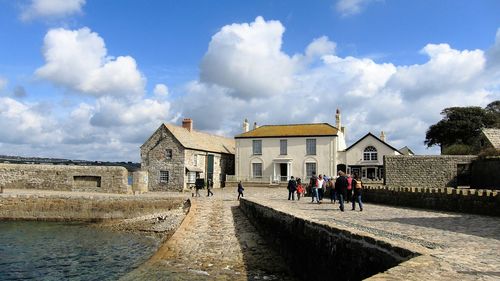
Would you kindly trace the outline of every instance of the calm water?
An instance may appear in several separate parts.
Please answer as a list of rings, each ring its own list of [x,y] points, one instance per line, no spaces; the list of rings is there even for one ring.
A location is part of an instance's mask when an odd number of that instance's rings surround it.
[[[138,266],[150,257],[156,250],[159,245],[159,241],[153,238],[135,234],[110,231],[91,227],[78,223],[38,222],[0,222],[0,280],[115,280]]]

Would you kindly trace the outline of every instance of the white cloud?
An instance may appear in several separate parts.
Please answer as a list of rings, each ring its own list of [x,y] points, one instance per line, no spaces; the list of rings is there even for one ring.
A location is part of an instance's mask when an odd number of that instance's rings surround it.
[[[85,5],[86,0],[31,0],[29,5],[23,8],[23,10],[20,16],[22,20],[26,21],[38,18],[61,18],[66,17],[73,14],[78,14],[82,12],[82,6]]]
[[[167,86],[163,84],[156,84],[153,91],[154,95],[160,98],[167,97],[169,94],[169,90]]]
[[[307,57],[316,57],[316,56],[320,57],[324,55],[329,55],[334,54],[336,47],[336,43],[333,42],[329,40],[327,36],[322,36],[322,37],[314,39],[307,47],[305,53]]]
[[[282,35],[285,29],[279,21],[266,21],[261,17],[257,17],[253,23],[234,24],[225,26],[213,36],[206,53],[201,63],[200,72],[201,82],[217,84],[232,89],[231,95],[245,99],[281,94],[291,86],[292,76],[295,66],[293,60],[287,55],[281,51]]]
[[[364,8],[371,2],[377,1],[375,0],[338,0],[335,6],[336,10],[343,16],[349,16],[361,13]]]
[[[96,33],[87,28],[71,30],[60,28],[51,30],[45,35],[43,53],[46,63],[45,65],[36,70],[36,75],[55,84],[77,92],[98,97],[103,96],[139,97],[144,94],[145,79],[138,69],[134,58],[127,56],[120,56],[116,58],[107,55],[104,40]]]

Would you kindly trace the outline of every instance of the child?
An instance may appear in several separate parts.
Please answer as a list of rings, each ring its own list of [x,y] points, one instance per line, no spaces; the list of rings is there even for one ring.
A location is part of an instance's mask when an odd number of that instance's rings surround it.
[[[303,195],[305,190],[302,184],[301,185],[301,180],[299,177],[297,180],[297,196],[299,201],[302,194]]]

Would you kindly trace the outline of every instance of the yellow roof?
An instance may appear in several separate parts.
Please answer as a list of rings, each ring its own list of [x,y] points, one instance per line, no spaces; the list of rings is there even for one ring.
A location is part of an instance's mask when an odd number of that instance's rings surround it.
[[[190,131],[182,127],[170,124],[164,123],[163,125],[170,131],[185,148],[214,152],[230,154],[235,154],[235,143],[234,139],[224,137],[201,132],[194,130]]]
[[[302,124],[280,125],[265,125],[257,128],[248,132],[240,134],[235,136],[235,138],[249,138],[272,137],[295,137],[318,136],[337,136],[338,129],[327,123],[316,123],[314,124]]]

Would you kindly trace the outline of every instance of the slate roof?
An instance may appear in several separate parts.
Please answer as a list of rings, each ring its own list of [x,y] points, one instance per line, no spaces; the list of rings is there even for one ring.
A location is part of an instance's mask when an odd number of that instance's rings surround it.
[[[483,133],[488,140],[495,149],[500,149],[500,129],[490,128],[486,128],[482,130]]]
[[[327,123],[312,123],[310,124],[301,124],[279,125],[264,125],[250,131],[235,136],[236,139],[241,138],[256,138],[279,137],[297,137],[320,136],[337,136],[338,129]]]
[[[407,146],[403,146],[405,147],[401,148],[398,150],[401,154],[406,155],[415,155],[415,153]]]
[[[391,149],[399,153],[401,153],[400,151],[387,143],[381,140],[381,139],[374,135],[370,132],[368,133],[353,144],[346,149],[346,151],[349,150],[364,139],[370,136],[371,136],[377,140]]]
[[[228,138],[221,136],[209,134],[194,130],[190,131],[182,127],[170,124],[164,123],[163,125],[169,130],[182,145],[186,148],[206,151],[220,153],[231,154],[235,154],[235,143],[234,139]]]

